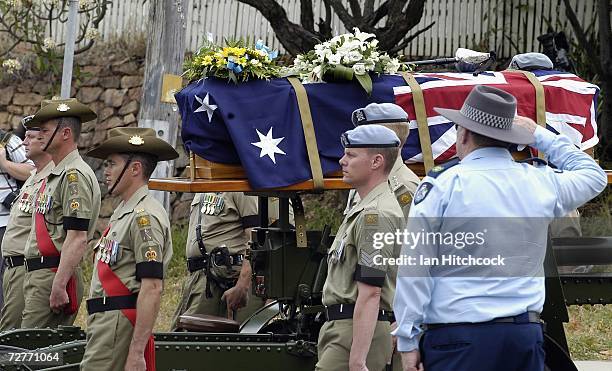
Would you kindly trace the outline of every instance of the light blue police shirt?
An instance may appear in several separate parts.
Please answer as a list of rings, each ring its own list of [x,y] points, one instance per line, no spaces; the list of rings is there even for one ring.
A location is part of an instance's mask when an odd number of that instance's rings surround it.
[[[441,226],[422,222],[425,218],[438,217],[442,220],[455,217],[470,218],[502,218],[531,217],[551,220],[555,217],[562,217],[572,210],[582,205],[604,190],[607,184],[606,174],[590,156],[577,149],[565,135],[558,135],[538,126],[534,133],[535,139],[534,147],[546,153],[548,161],[556,165],[559,171],[547,166],[536,167],[528,164],[514,162],[510,154],[506,149],[494,147],[480,148],[470,153],[458,164],[444,171],[437,177],[425,176],[420,186],[429,188],[417,190],[408,218],[407,231],[434,231]],[[393,333],[398,339],[398,350],[403,352],[417,349],[421,323],[485,322],[499,317],[513,316],[529,311],[542,312],[545,296],[544,278],[542,274],[532,276],[483,278],[475,277],[442,277],[430,274],[430,268],[423,268],[428,272],[418,277],[413,274],[408,274],[405,266],[400,265],[393,308],[398,326]],[[533,258],[541,267],[544,259],[547,235],[546,227],[516,232],[517,239],[538,244],[537,253]],[[404,245],[402,249],[402,255],[408,247]]]

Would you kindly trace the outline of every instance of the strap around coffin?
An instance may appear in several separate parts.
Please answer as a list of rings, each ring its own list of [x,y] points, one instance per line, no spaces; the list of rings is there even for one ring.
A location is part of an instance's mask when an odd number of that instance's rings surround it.
[[[430,135],[428,125],[423,92],[413,75],[407,72],[401,72],[402,76],[411,89],[416,116],[418,127],[419,138],[424,165],[426,174],[434,167],[434,162]]]
[[[313,178],[314,190],[323,190],[324,186],[322,169],[318,151],[318,147],[314,130],[313,121],[306,91],[300,81],[295,77],[288,77],[288,79],[295,91],[303,129],[310,167]]]
[[[546,128],[546,124],[545,95],[544,88],[542,84],[532,72],[526,71],[520,71],[531,83],[535,87],[536,107],[536,120],[537,124],[545,128]],[[545,156],[545,153],[539,150],[538,157],[544,160]]]

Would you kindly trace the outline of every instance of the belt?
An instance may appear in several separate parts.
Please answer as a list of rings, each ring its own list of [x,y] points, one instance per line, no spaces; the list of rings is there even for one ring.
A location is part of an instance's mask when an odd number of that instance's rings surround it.
[[[42,256],[38,258],[29,258],[25,259],[25,263],[26,269],[29,272],[47,268],[58,268],[60,261],[60,256]]]
[[[208,265],[208,258],[211,257],[213,265],[221,267],[229,265],[232,266],[237,265],[241,265],[244,259],[244,254],[235,254],[227,256],[227,260],[223,255],[219,254],[212,254],[212,256],[209,255],[205,257],[204,256],[191,258],[187,258],[187,270],[191,273],[201,270],[206,269]]]
[[[353,318],[355,304],[337,304],[335,305],[325,306],[325,313],[328,321],[336,320],[349,319]],[[393,312],[385,310],[380,310],[378,314],[378,321],[382,321],[395,322],[395,318]]]
[[[539,313],[531,311],[514,316],[496,318],[490,321],[482,322],[477,322],[473,323],[469,322],[449,323],[437,324],[427,324],[426,326],[428,330],[446,327],[455,326],[485,325],[487,324],[502,323],[512,323],[517,324],[534,323],[543,324]]]
[[[93,298],[86,301],[87,310],[89,315],[96,313],[109,311],[113,310],[130,309],[135,309],[136,307],[138,294],[134,294],[133,295],[119,296],[113,296]]]
[[[10,268],[12,268],[25,265],[24,264],[24,256],[22,255],[16,255],[12,256],[5,256],[4,259],[4,264]]]

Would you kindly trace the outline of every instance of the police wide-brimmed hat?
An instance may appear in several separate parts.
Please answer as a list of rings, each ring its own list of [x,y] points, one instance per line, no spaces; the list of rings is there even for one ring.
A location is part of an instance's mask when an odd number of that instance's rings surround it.
[[[489,86],[482,85],[478,85],[472,89],[460,110],[447,109],[434,107],[435,111],[447,118],[456,124],[481,135],[509,143],[525,145],[533,143],[535,139],[532,133],[527,129],[513,124],[517,103],[516,98],[510,94],[500,89]]]
[[[103,159],[107,158],[110,154],[119,153],[142,153],[152,155],[156,157],[158,161],[172,160],[180,156],[173,147],[165,141],[156,136],[156,132],[153,128],[125,127],[123,128],[114,128],[109,131],[109,138],[98,146],[87,153],[88,156]]]
[[[364,107],[353,111],[351,119],[354,126],[385,123],[402,122],[407,122],[408,118],[407,113],[398,105],[391,103],[372,103]]]
[[[52,119],[64,117],[76,117],[83,123],[96,119],[97,115],[91,109],[74,98],[69,99],[53,100],[44,100],[41,104],[41,109],[37,111],[29,121],[23,124],[26,128],[39,126],[41,124]]]
[[[341,142],[344,148],[386,148],[399,147],[400,141],[394,131],[381,125],[374,124],[368,125],[358,126],[354,129],[344,132],[341,136]]]

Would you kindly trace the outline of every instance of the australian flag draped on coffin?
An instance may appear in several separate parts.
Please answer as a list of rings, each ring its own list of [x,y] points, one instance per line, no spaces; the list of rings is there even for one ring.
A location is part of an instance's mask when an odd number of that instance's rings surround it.
[[[175,95],[182,118],[182,136],[186,149],[212,162],[228,164],[241,164],[253,189],[260,189],[286,186],[312,178],[306,148],[300,115],[294,90],[286,79],[257,80],[237,85],[213,78],[195,81]],[[421,162],[422,158],[411,92],[401,76],[385,75],[373,78],[373,92],[369,97],[356,82],[304,84],[308,96],[323,174],[340,170],[338,162],[344,151],[339,140],[341,133],[353,127],[350,120],[352,111],[373,102],[395,102],[407,111],[410,121],[410,136],[402,151],[402,158],[409,162]],[[453,123],[434,112],[432,107],[459,108],[472,87],[477,84],[493,85],[509,91],[517,97],[519,104],[518,113],[535,119],[535,89],[525,77],[516,73],[490,72],[474,77],[470,74],[456,73],[416,74],[416,78],[423,90],[433,153],[436,162],[443,162],[455,156],[454,142],[456,134]],[[548,129],[568,135],[583,150],[597,144],[595,111],[598,88],[571,74],[549,71],[534,71],[545,87]]]

